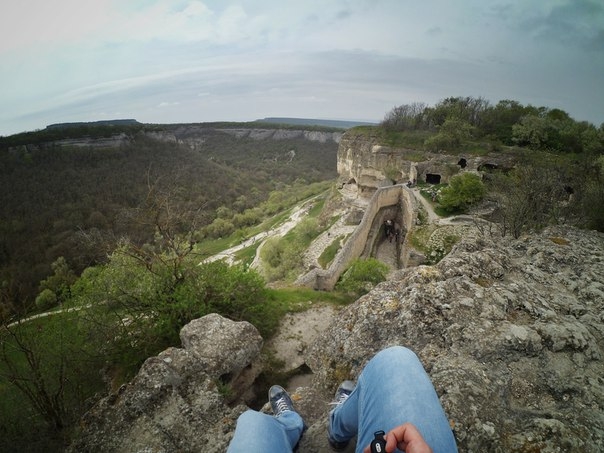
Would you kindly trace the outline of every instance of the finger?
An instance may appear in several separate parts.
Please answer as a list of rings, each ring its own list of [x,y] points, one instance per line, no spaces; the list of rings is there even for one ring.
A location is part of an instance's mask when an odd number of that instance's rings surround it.
[[[394,452],[396,448],[400,446],[404,449],[406,445],[402,438],[400,440],[392,430],[389,433],[385,435],[386,443],[385,449],[387,453],[389,453]]]

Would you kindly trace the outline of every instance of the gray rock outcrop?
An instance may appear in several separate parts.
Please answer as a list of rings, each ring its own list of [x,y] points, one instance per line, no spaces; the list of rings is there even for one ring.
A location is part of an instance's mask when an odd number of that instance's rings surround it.
[[[356,377],[368,359],[376,352],[389,345],[399,344],[409,347],[419,355],[432,379],[453,427],[461,452],[539,451],[544,452],[567,451],[597,452],[604,442],[604,234],[564,228],[549,229],[540,235],[515,241],[504,239],[471,238],[458,244],[448,256],[435,266],[425,266],[404,270],[340,313],[338,320],[310,349],[307,360],[315,375],[314,386],[334,388],[338,379]]]
[[[436,266],[423,266],[397,271],[394,276],[351,305],[340,310],[334,321],[304,353],[306,362],[314,374],[311,386],[300,388],[293,394],[294,403],[310,427],[301,440],[299,453],[328,452],[326,424],[332,392],[343,379],[355,379],[367,361],[379,350],[398,343],[416,351],[431,377],[453,428],[461,452],[545,452],[568,451],[599,452],[604,444],[604,234],[559,227],[517,240],[485,237],[472,231]],[[147,452],[180,451],[224,451],[244,405],[228,407],[215,382],[250,382],[235,376],[242,369],[244,375],[260,350],[261,340],[254,328],[246,323],[233,323],[213,314],[187,325],[181,333],[184,349],[171,349],[147,361],[134,381],[96,406],[82,421],[82,435],[70,451]]]
[[[243,387],[251,385],[246,374],[250,372],[252,362],[259,354],[263,341],[256,328],[246,322],[233,322],[217,315],[212,314],[193,321],[184,327],[180,334],[183,348],[171,348],[146,361],[132,382],[124,386],[115,394],[103,399],[81,419],[79,438],[69,447],[72,452],[194,452],[222,452],[226,450],[237,416],[246,408],[242,406],[230,408],[218,389],[218,385]],[[241,381],[249,381],[244,386]]]

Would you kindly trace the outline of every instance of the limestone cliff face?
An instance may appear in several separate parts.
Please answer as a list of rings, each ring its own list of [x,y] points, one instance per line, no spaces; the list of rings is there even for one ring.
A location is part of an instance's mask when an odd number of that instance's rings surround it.
[[[24,145],[29,151],[53,147],[64,147],[87,148],[97,149],[118,147],[127,144],[131,141],[131,137],[124,133],[120,133],[111,136],[94,138],[88,137],[62,139],[35,145],[33,144]]]
[[[517,240],[485,236],[472,231],[436,266],[421,266],[402,270],[353,304],[342,309],[330,327],[306,350],[305,359],[314,374],[312,385],[297,389],[293,403],[310,427],[302,438],[299,453],[330,452],[326,439],[327,416],[333,392],[342,379],[354,379],[374,353],[390,345],[404,345],[417,352],[432,379],[451,424],[461,452],[551,452],[566,451],[599,452],[604,444],[604,251],[604,234],[561,227]],[[171,349],[148,361],[131,384],[101,402],[83,419],[81,436],[70,451],[138,452],[201,451],[207,452],[224,451],[232,435],[237,415],[246,409],[244,405],[230,407],[215,385],[220,380],[245,389],[245,373],[251,373],[262,340],[248,323],[233,323],[212,314],[185,327],[181,336],[185,349]],[[353,442],[346,451],[355,451]]]
[[[251,128],[216,128],[201,124],[188,124],[162,130],[148,130],[142,133],[148,138],[166,143],[185,145],[192,149],[196,149],[206,141],[209,134],[217,133],[226,134],[240,138],[250,138],[256,140],[283,140],[302,139],[321,143],[332,142],[339,143],[344,132],[328,132],[298,129],[300,130]],[[60,147],[99,148],[107,148],[118,147],[129,144],[133,140],[132,136],[125,133],[121,133],[106,137],[85,137],[56,140],[38,145],[26,145],[30,149],[36,149],[55,146]]]
[[[384,145],[375,133],[351,130],[344,134],[339,143],[337,169],[344,188],[354,192],[361,198],[369,198],[377,188],[399,183],[405,183],[411,180],[416,180],[420,182],[447,182],[453,176],[464,171],[480,172],[486,169],[510,169],[515,165],[513,156],[500,153],[483,156],[477,156],[450,154],[438,154],[404,148],[396,148]]]
[[[316,142],[325,143],[330,141],[338,143],[342,135],[342,132],[327,132],[303,130],[273,129],[227,128],[209,128],[203,125],[184,125],[169,131],[152,131],[144,133],[149,137],[153,139],[165,142],[182,144],[195,149],[204,143],[210,133],[214,133],[227,134],[239,138],[249,138],[255,140],[289,140],[299,138]]]

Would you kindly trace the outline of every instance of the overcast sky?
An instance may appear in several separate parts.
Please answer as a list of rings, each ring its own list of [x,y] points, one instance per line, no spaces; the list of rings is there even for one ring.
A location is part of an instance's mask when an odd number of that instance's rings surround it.
[[[588,0],[164,0],[8,0],[0,4],[0,136],[42,128],[51,123],[122,118],[132,118],[149,123],[221,121],[246,121],[272,116],[380,121],[393,106],[418,101],[433,104],[448,96],[481,96],[493,102],[509,98],[525,104],[561,108],[578,120],[587,120],[599,126],[604,120],[604,0]]]

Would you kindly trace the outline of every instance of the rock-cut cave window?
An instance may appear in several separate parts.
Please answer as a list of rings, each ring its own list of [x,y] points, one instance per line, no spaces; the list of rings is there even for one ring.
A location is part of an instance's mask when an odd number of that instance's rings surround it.
[[[433,184],[439,184],[441,180],[441,176],[437,174],[426,174],[426,183]]]
[[[467,164],[467,162],[465,158],[461,158],[458,163],[458,164],[462,169],[466,168]]]

